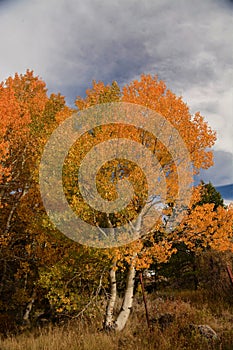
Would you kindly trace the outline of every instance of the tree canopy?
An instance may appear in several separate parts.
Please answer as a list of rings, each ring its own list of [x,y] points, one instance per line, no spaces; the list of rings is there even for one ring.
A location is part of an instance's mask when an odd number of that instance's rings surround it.
[[[155,263],[166,262],[176,250],[174,243],[184,243],[190,249],[196,250],[208,247],[218,250],[233,250],[232,241],[232,208],[223,206],[222,200],[211,184],[197,186],[192,192],[192,198],[187,213],[180,224],[168,230],[163,219],[172,214],[179,191],[177,168],[182,159],[178,151],[174,160],[172,151],[149,130],[122,123],[112,123],[95,127],[86,132],[72,145],[65,160],[63,168],[63,183],[65,196],[74,213],[89,224],[98,228],[99,234],[103,234],[105,228],[109,229],[110,234],[109,239],[115,235],[119,226],[127,222],[134,239],[124,245],[102,249],[98,249],[82,245],[65,237],[50,220],[43,205],[39,185],[39,167],[44,148],[56,128],[75,113],[78,119],[78,113],[102,104],[123,103],[133,106],[140,106],[163,116],[179,134],[187,148],[192,164],[192,170],[195,175],[202,169],[206,169],[214,163],[211,149],[216,139],[215,134],[199,112],[192,115],[182,97],[178,97],[168,89],[163,81],[159,81],[156,76],[144,75],[120,88],[116,81],[109,84],[94,81],[91,89],[87,90],[85,98],[77,97],[75,110],[67,106],[64,97],[59,94],[48,95],[45,83],[30,71],[9,78],[0,85],[0,218],[1,267],[0,306],[3,311],[16,310],[17,317],[21,319],[27,304],[37,295],[39,305],[45,298],[57,313],[72,314],[79,313],[91,297],[98,294],[101,287],[110,288],[106,318],[106,327],[122,329],[128,318],[133,299],[135,274]],[[87,153],[93,148],[108,140],[124,139],[141,145],[158,158],[160,173],[155,175],[154,183],[163,175],[166,188],[163,205],[163,214],[151,225],[149,220],[154,220],[153,215],[149,217],[147,226],[143,226],[148,207],[155,204],[148,199],[149,185],[143,170],[136,161],[130,161],[122,157],[107,160],[98,171],[96,175],[96,187],[101,198],[109,202],[116,200],[117,196],[116,186],[119,181],[125,179],[132,184],[134,193],[127,207],[118,212],[104,212],[91,207],[84,199],[80,187],[78,171]],[[116,298],[116,270],[127,273],[125,294],[121,310],[115,321],[113,315]],[[150,163],[146,161],[145,167],[152,177]],[[87,181],[85,189],[90,195],[91,190]],[[50,194],[50,199],[56,194],[55,188]],[[110,285],[106,271],[110,270]],[[161,129],[161,136],[166,130]]]

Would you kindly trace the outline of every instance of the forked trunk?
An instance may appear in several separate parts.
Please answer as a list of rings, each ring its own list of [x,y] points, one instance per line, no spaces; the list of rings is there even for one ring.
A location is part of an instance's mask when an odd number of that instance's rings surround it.
[[[130,314],[132,308],[134,292],[135,277],[136,271],[134,266],[132,263],[128,272],[125,293],[121,309],[116,320],[115,321],[114,314],[114,310],[116,302],[117,291],[116,276],[116,263],[114,263],[110,272],[111,289],[110,298],[109,298],[106,310],[106,315],[104,325],[105,330],[112,330],[121,331],[125,326]]]
[[[105,320],[104,327],[109,330],[112,329],[119,331],[123,330],[126,324],[130,314],[132,308],[134,293],[134,289],[136,270],[134,266],[134,261],[138,253],[134,253],[128,270],[126,286],[123,302],[121,309],[115,321],[114,318],[114,310],[116,302],[117,291],[116,276],[116,260],[113,264],[110,272],[111,292],[106,311],[106,315]],[[132,229],[133,234],[134,232],[134,238],[139,237],[140,232],[142,223],[143,213],[139,213],[135,226],[131,222]],[[110,221],[110,227],[112,226]]]

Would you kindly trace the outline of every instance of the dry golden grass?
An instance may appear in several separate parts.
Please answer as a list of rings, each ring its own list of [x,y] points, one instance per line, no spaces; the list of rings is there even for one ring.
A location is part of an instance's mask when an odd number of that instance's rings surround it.
[[[120,333],[106,333],[98,330],[101,326],[101,317],[96,320],[77,320],[67,325],[60,327],[53,327],[49,326],[43,329],[26,332],[14,337],[11,336],[0,341],[0,350],[122,350],[126,349],[141,350],[196,350],[200,349],[207,350],[233,350],[233,314],[231,308],[222,308],[222,312],[215,315],[210,309],[207,304],[203,304],[201,298],[193,303],[188,301],[188,291],[175,298],[157,298],[150,296],[147,297],[150,316],[152,323],[152,331],[148,330],[145,317],[144,307],[141,296],[137,296],[132,314],[126,328]],[[219,337],[218,341],[208,341],[202,336],[190,330],[189,324],[208,324],[216,331]],[[174,321],[162,329],[155,320],[158,316],[167,313],[174,315]],[[190,293],[190,300],[194,296]]]

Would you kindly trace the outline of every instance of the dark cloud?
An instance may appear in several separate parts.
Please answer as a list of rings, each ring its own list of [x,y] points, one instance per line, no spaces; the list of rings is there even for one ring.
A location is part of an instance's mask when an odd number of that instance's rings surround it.
[[[3,9],[5,9],[3,8],[9,5],[12,5],[13,4],[15,0],[0,0],[0,11]]]
[[[233,151],[232,138],[232,85],[233,71],[232,56],[233,8],[231,0],[198,0],[194,1],[180,0],[117,0],[113,1],[105,0],[53,0],[15,1],[11,0],[11,6],[2,6],[0,13],[0,36],[1,40],[0,75],[1,80],[16,72],[24,72],[28,67],[45,80],[50,92],[60,92],[65,95],[69,104],[73,103],[77,95],[83,95],[93,79],[109,83],[116,79],[120,84],[126,83],[144,73],[156,74],[167,83],[167,86],[177,94],[182,94],[193,112],[199,110],[208,120],[210,125],[218,131],[218,139],[217,150],[229,152]],[[225,172],[223,166],[221,171]]]
[[[25,62],[35,65],[52,88],[62,86],[65,91],[74,85],[74,76],[78,79],[76,85],[88,83],[90,78],[112,81],[118,79],[126,81],[145,71],[156,73],[170,85],[174,88],[182,86],[186,89],[190,86],[203,84],[207,82],[217,80],[224,67],[232,67],[232,52],[229,43],[231,28],[227,24],[231,19],[228,7],[220,1],[207,0],[203,1],[199,0],[194,3],[181,0],[173,2],[167,0],[159,1],[120,1],[110,2],[105,0],[80,2],[81,1],[68,1],[61,0],[57,2],[53,1],[48,2],[44,1],[27,2],[22,0],[21,6],[16,8],[15,13],[8,14],[8,23],[21,24],[14,36],[23,46],[19,54]],[[11,40],[11,35],[8,41],[10,46]],[[38,55],[35,58],[33,52]]]

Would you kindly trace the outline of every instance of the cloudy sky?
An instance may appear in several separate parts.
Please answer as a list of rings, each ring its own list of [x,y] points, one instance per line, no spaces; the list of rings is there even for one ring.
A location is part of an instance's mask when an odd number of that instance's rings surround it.
[[[141,73],[157,74],[173,92],[182,96],[193,112],[199,111],[205,116],[211,127],[217,131],[218,139],[215,148],[215,166],[200,175],[205,182],[210,180],[216,185],[223,185],[233,182],[233,36],[233,1],[229,0],[72,0],[0,0],[0,81],[17,72],[24,73],[27,68],[31,69],[45,81],[50,92],[60,92],[65,95],[68,103],[72,105],[77,94],[84,96],[86,88],[90,87],[92,80],[102,80],[106,83],[116,80],[121,85],[139,77]]]

